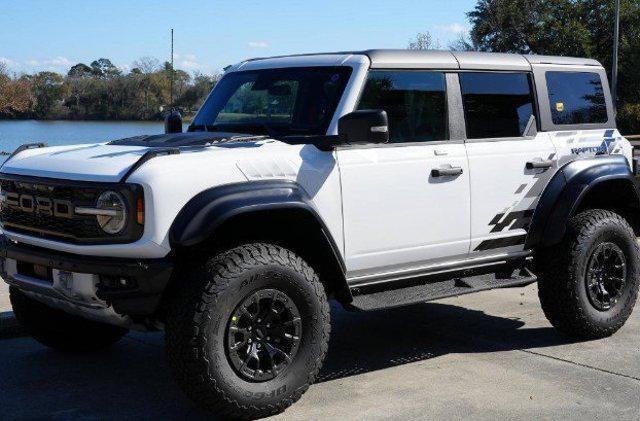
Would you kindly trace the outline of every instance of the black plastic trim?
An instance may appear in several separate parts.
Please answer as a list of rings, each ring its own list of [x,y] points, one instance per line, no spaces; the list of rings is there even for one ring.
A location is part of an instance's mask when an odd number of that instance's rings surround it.
[[[226,221],[235,216],[250,212],[289,209],[299,209],[309,213],[318,223],[324,236],[331,248],[334,256],[342,272],[346,274],[346,267],[338,248],[323,220],[319,215],[306,192],[300,185],[293,181],[287,180],[267,180],[223,185],[203,191],[190,200],[179,213],[170,230],[170,242],[172,247],[187,247],[201,243],[212,237],[216,230]]]
[[[6,225],[6,230],[26,235],[73,244],[91,245],[108,244],[125,244],[135,242],[143,236],[144,226],[137,223],[133,217],[137,198],[144,197],[144,191],[141,185],[133,183],[98,182],[90,181],[84,181],[20,175],[0,172],[0,180],[40,185],[58,186],[67,188],[92,189],[103,191],[112,190],[119,192],[125,200],[127,205],[127,210],[130,216],[126,226],[120,234],[110,235],[105,233],[103,238],[82,238],[70,237],[38,230],[37,228]],[[2,215],[0,211],[0,223],[2,220]]]
[[[122,177],[120,181],[121,183],[125,183],[128,178],[139,168],[145,163],[150,160],[158,156],[163,155],[169,155],[180,154],[180,148],[157,148],[146,152],[132,165]]]
[[[624,156],[620,155],[603,155],[592,158],[575,160],[562,167],[552,178],[542,194],[533,216],[524,249],[532,249],[539,246],[546,247],[557,244],[561,241],[564,236],[568,222],[591,189],[602,183],[615,180],[623,180],[629,183],[635,193],[635,197],[628,197],[631,206],[640,207],[640,194],[637,182]]]
[[[7,158],[1,166],[0,164],[0,170],[4,164],[20,153],[26,150],[34,148],[42,148],[47,146],[47,144],[42,142],[37,142],[39,143],[32,143],[24,144],[15,149]]]
[[[71,254],[12,242],[4,236],[0,236],[0,257],[36,264],[65,271],[103,275],[128,277],[135,279],[137,286],[133,289],[118,291],[102,291],[98,289],[97,296],[112,304],[115,311],[122,314],[133,315],[148,315],[154,312],[160,301],[161,295],[169,281],[174,265],[172,256],[156,259],[140,259],[99,257]]]

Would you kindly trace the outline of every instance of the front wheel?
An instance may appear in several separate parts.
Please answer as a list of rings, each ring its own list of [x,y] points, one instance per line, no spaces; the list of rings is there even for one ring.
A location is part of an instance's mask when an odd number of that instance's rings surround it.
[[[184,280],[180,296],[176,297],[167,319],[166,338],[168,358],[177,381],[188,396],[206,411],[227,418],[254,418],[268,416],[282,411],[300,398],[314,380],[320,368],[327,350],[330,328],[329,308],[324,289],[313,270],[298,256],[286,249],[271,244],[248,244],[230,250],[204,260],[193,267]]]
[[[575,339],[594,339],[609,336],[621,328],[629,317],[634,307],[638,294],[640,267],[638,244],[633,229],[623,217],[608,210],[587,210],[571,219],[564,242],[552,249],[538,253],[539,296],[544,313],[555,328],[563,335]]]

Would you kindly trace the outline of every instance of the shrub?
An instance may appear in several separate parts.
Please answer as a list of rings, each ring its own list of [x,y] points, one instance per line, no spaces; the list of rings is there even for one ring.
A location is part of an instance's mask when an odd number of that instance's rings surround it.
[[[617,118],[619,127],[621,132],[626,135],[640,135],[640,103],[629,103],[623,105],[619,107],[618,114]]]

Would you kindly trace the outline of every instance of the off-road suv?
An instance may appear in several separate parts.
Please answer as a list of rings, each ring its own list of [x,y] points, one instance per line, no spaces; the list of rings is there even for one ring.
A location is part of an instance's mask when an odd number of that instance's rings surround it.
[[[227,416],[251,418],[280,412],[301,397],[320,370],[330,337],[329,298],[350,309],[363,311],[403,305],[494,288],[526,285],[537,281],[542,309],[559,332],[572,338],[602,338],[618,330],[630,315],[638,294],[639,195],[635,182],[631,145],[617,131],[606,74],[601,64],[588,59],[472,53],[376,50],[372,51],[266,58],[245,61],[228,69],[185,132],[175,112],[166,120],[167,133],[85,145],[50,147],[28,145],[19,149],[1,168],[3,244],[2,276],[10,285],[15,315],[39,342],[54,348],[72,351],[101,349],[116,342],[130,329],[165,329],[168,358],[182,389],[204,409]]]

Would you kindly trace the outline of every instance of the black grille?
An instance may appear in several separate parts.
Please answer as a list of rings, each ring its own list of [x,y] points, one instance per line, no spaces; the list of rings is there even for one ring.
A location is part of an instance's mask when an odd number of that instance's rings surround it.
[[[142,233],[142,227],[132,222],[130,217],[126,228],[121,234],[111,235],[106,233],[99,227],[96,217],[92,215],[80,215],[76,214],[69,218],[50,215],[39,211],[27,212],[15,207],[8,206],[5,201],[1,208],[0,219],[6,230],[39,237],[74,243],[92,243],[125,242],[134,240],[140,237]],[[76,207],[95,207],[99,195],[106,190],[115,190],[120,192],[125,199],[128,209],[132,209],[131,203],[135,203],[136,194],[133,190],[139,190],[136,185],[106,185],[99,183],[88,183],[72,182],[61,180],[37,179],[13,177],[15,179],[1,179],[0,184],[3,194],[7,192],[46,198],[52,200],[61,200],[70,202]]]

